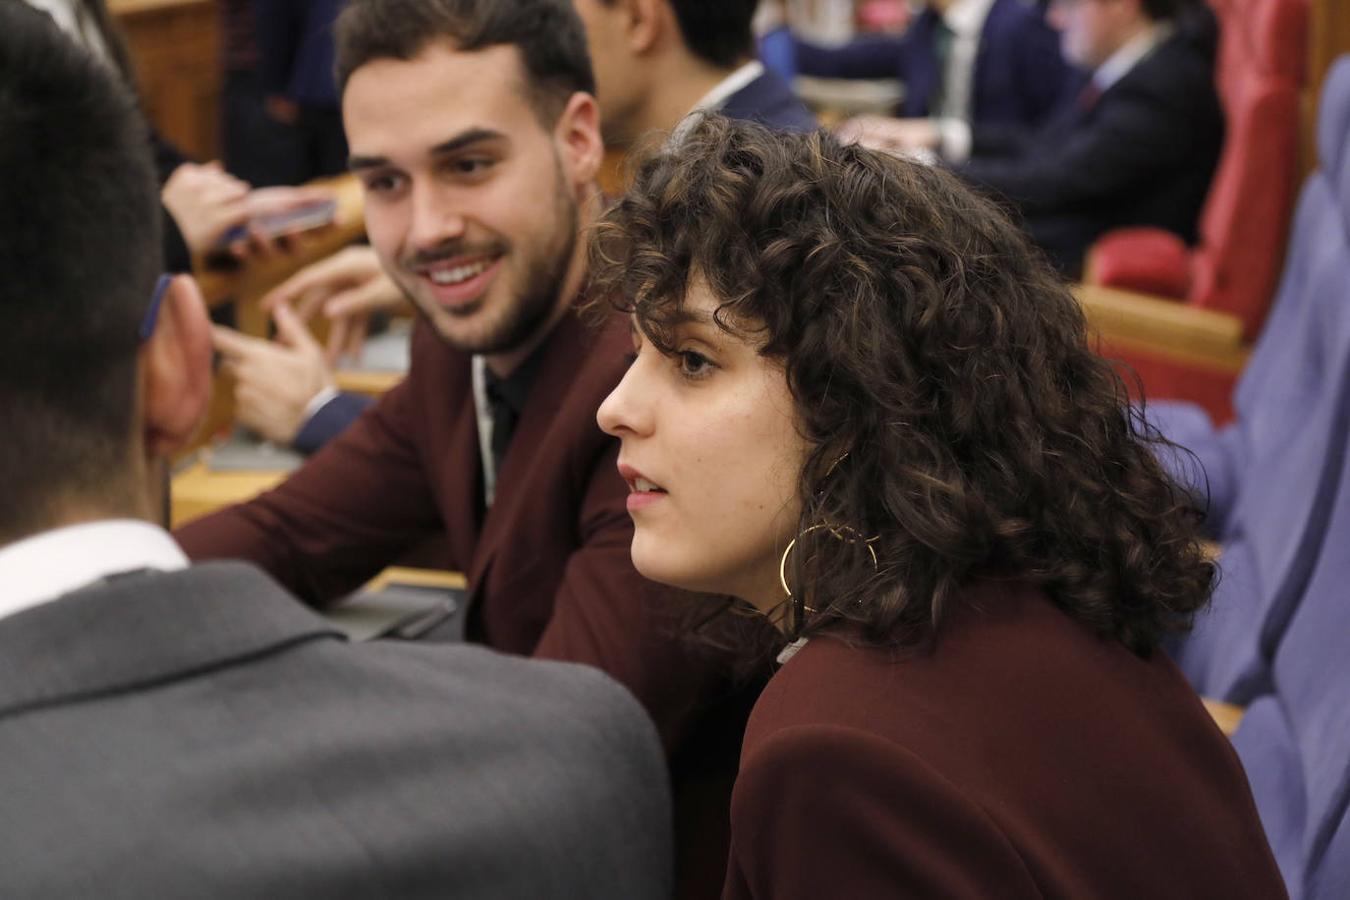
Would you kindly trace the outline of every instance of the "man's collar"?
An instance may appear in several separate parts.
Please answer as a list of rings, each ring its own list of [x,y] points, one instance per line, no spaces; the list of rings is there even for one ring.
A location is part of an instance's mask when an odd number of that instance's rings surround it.
[[[254,567],[234,562],[204,564],[173,572],[142,571],[108,579],[63,596],[59,602],[43,603],[0,621],[0,716],[38,707],[171,681],[296,644],[317,640],[346,640],[342,634]]]
[[[46,531],[0,548],[0,618],[51,600],[115,574],[144,569],[168,571],[185,568],[188,562],[180,548],[163,529],[140,520],[114,519],[68,526]]]
[[[976,35],[981,32],[995,0],[955,0],[941,18],[948,28],[957,35]]]
[[[1129,73],[1139,62],[1161,43],[1171,36],[1173,29],[1169,23],[1149,24],[1144,30],[1122,46],[1094,71],[1091,80],[1098,90],[1103,93],[1113,86]]]
[[[691,111],[716,111],[721,109],[729,98],[763,75],[765,70],[763,64],[756,59],[746,63],[728,75],[699,100]]]

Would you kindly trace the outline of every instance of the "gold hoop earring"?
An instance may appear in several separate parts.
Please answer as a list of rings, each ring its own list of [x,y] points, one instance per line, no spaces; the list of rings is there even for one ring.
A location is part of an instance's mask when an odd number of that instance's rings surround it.
[[[786,581],[786,563],[799,538],[822,529],[827,529],[835,539],[849,543],[862,543],[869,552],[875,571],[878,566],[877,556],[871,544],[877,540],[880,535],[864,539],[859,531],[847,525],[833,525],[823,523],[810,526],[801,532],[790,541],[781,556],[779,571],[780,583],[788,599],[792,599],[793,595]],[[817,611],[804,606],[807,612],[813,613]]]

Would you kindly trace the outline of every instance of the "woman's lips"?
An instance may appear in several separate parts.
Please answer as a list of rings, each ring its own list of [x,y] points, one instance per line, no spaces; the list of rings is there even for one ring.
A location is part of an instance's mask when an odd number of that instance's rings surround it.
[[[667,495],[666,491],[638,470],[621,462],[618,467],[619,473],[628,485],[630,492],[627,498],[627,509],[631,512],[645,508],[663,499]]]

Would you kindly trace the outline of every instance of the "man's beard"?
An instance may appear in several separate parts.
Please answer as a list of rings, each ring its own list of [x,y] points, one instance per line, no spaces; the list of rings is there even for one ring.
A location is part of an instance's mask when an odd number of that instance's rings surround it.
[[[491,331],[474,340],[452,339],[435,329],[445,341],[461,351],[478,354],[491,354],[508,352],[520,346],[536,334],[556,308],[578,240],[579,220],[578,203],[568,190],[560,162],[555,154],[555,190],[553,204],[553,218],[556,226],[553,237],[561,243],[552,252],[547,248],[526,258],[523,283],[515,301]],[[399,279],[394,280],[411,304],[429,318],[412,290]],[[455,313],[448,310],[441,311],[455,317]]]

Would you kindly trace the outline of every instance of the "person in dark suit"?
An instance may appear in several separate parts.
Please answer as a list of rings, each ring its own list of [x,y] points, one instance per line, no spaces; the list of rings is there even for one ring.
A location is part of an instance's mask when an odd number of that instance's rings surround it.
[[[726,0],[712,4],[703,0],[575,0],[585,27],[595,68],[605,141],[609,146],[626,148],[647,134],[671,132],[684,116],[695,109],[718,110],[734,118],[752,119],[776,128],[799,131],[817,128],[817,122],[780,76],[766,69],[756,58],[752,24],[758,0]]]
[[[851,121],[851,129],[888,134],[893,129],[922,130],[930,144],[951,161],[968,158],[972,141],[971,130],[987,126],[1032,128],[1045,122],[1059,103],[1072,74],[1060,52],[1058,35],[1046,22],[1042,11],[1021,0],[930,0],[901,37],[867,37],[833,49],[797,40],[794,58],[802,74],[841,78],[897,78],[904,86],[904,99],[896,112],[900,120],[869,116]]]
[[[282,126],[292,127],[295,140],[294,163],[298,166],[297,181],[336,175],[346,170],[347,148],[333,73],[334,53],[332,28],[345,0],[256,0],[253,10],[259,55],[258,65],[265,112]]]
[[[609,678],[589,667],[518,659],[477,648],[386,643],[354,645],[255,568],[229,562],[193,568],[161,526],[168,459],[192,437],[208,399],[211,349],[205,306],[189,276],[162,276],[157,192],[144,128],[130,91],[39,14],[11,0],[0,2],[0,265],[0,406],[6,427],[0,458],[0,586],[0,798],[7,822],[0,860],[6,896],[369,898],[668,897],[671,885],[669,801],[658,735],[634,698]]]
[[[253,190],[250,185],[226,172],[218,163],[196,164],[151,126],[149,136],[163,204],[162,229],[166,271],[191,272],[194,261],[215,250],[226,249],[243,261],[285,250],[284,242],[254,233],[221,249],[217,244],[233,229],[246,225],[251,218],[282,212],[305,202],[326,197],[326,193],[313,189],[281,187]],[[134,90],[135,82],[129,51],[103,0],[27,0],[28,4],[47,13],[70,38],[97,59],[107,65]]]
[[[603,150],[584,33],[568,0],[353,0],[338,20],[338,75],[353,170],[364,185],[367,235],[382,268],[417,310],[409,376],[281,486],[247,503],[188,524],[176,533],[191,558],[253,560],[307,602],[322,606],[344,596],[425,539],[443,535],[444,563],[469,579],[465,638],[499,650],[596,665],[630,688],[656,721],[670,755],[681,828],[681,878],[695,882],[691,895],[707,896],[706,872],[720,874],[727,847],[726,816],[740,735],[756,686],[737,691],[727,657],[686,644],[659,589],[639,576],[626,555],[632,527],[625,511],[626,488],[612,468],[618,445],[596,428],[593,413],[624,371],[628,326],[619,318],[592,330],[575,313],[586,292],[584,230],[599,212],[601,197],[594,181]],[[426,635],[435,641],[461,638],[448,623]]]
[[[779,627],[785,647],[748,725],[732,806],[732,853],[723,898],[908,897],[1281,897],[1285,893],[1238,757],[1158,642],[1205,606],[1215,573],[1199,542],[1198,512],[1161,468],[1118,374],[1092,351],[1082,315],[1067,288],[1007,217],[949,173],[817,134],[788,136],[711,115],[689,129],[679,145],[642,162],[634,187],[595,227],[592,291],[633,315],[635,362],[597,414],[601,427],[620,440],[619,469],[629,483],[633,563],[647,577],[693,592],[732,596]]]
[[[1030,234],[1065,274],[1078,276],[1087,247],[1106,230],[1126,226],[1152,226],[1167,229],[1189,242],[1196,240],[1198,219],[1222,146],[1223,116],[1205,49],[1173,24],[1185,0],[1062,0],[1052,6],[1051,15],[1062,27],[1065,55],[1091,73],[1070,101],[1042,128],[1029,132],[1019,129],[975,129],[972,159],[955,168],[965,179],[1009,201],[1019,211]]]

